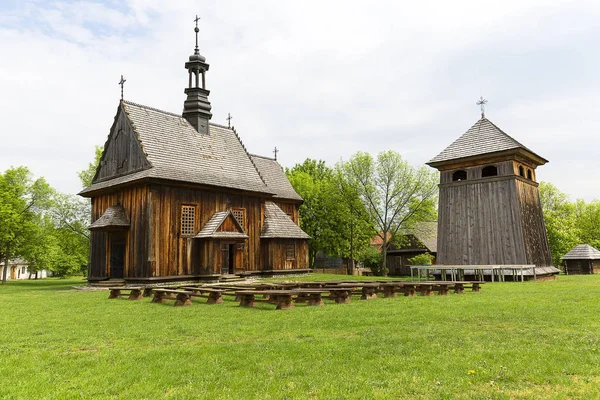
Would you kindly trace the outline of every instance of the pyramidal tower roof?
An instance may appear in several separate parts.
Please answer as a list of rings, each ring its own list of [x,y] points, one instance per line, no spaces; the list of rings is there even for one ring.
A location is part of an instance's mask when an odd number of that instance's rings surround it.
[[[451,144],[439,154],[428,162],[426,163],[433,167],[443,164],[447,162],[461,159],[470,158],[495,153],[510,151],[527,153],[541,165],[545,164],[547,160],[539,156],[507,134],[484,116],[481,117],[470,129]]]

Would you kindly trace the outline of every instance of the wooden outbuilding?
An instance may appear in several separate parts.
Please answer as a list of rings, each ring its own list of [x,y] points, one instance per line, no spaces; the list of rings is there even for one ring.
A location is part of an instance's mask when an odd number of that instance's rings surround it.
[[[179,280],[193,280],[229,274],[264,274],[308,271],[308,235],[300,229],[298,208],[303,200],[294,190],[276,159],[248,154],[235,129],[209,122],[212,116],[205,76],[209,66],[197,47],[185,66],[190,77],[183,114],[179,115],[124,100],[120,101],[92,184],[79,194],[91,199],[92,207],[90,270],[88,278],[90,282],[112,279],[139,282]]]
[[[392,242],[387,252],[387,265],[390,275],[410,275],[410,263],[408,260],[418,255],[428,253],[434,257],[432,264],[436,264],[437,248],[437,222],[417,222],[413,227],[404,230],[400,232],[400,238]]]
[[[547,163],[545,159],[515,140],[486,118],[482,111],[482,116],[469,130],[426,164],[440,170],[437,256],[437,263],[448,265],[535,265],[537,276],[559,273],[558,269],[553,267],[539,195],[536,168]]]
[[[600,251],[593,247],[587,244],[579,244],[562,257],[565,273],[570,274],[589,274],[600,273]]]

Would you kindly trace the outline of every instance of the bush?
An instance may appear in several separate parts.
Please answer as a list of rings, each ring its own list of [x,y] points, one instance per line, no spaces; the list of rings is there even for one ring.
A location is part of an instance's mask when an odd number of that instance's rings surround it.
[[[373,247],[368,247],[359,255],[359,259],[362,263],[365,268],[370,268],[372,272],[376,275],[383,275],[387,272],[387,268],[382,267],[382,262],[383,260],[382,253]]]
[[[409,264],[414,265],[431,265],[432,262],[434,257],[430,254],[428,253],[424,253],[419,255],[418,255],[409,259],[408,260]]]

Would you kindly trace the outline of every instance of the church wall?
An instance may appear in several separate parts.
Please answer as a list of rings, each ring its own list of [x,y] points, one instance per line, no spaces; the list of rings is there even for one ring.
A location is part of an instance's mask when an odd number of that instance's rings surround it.
[[[299,217],[299,205],[297,202],[291,203],[293,202],[286,202],[279,199],[273,202],[285,213],[291,218],[296,225],[300,226]]]
[[[455,265],[502,264],[528,264],[521,220],[522,216],[519,209],[517,187],[514,178],[506,177],[490,178],[476,182],[457,182],[447,185],[440,185],[438,232],[438,247],[437,260],[438,264]]]
[[[534,264],[537,266],[552,266],[552,260],[548,242],[544,219],[537,184],[519,179],[516,182],[518,193],[518,198],[521,209],[521,216],[523,223],[523,227],[526,251],[528,264]]]
[[[246,241],[246,245],[236,247],[235,256],[236,272],[261,270],[262,266],[259,252],[260,238],[264,209],[260,198],[242,195],[187,188],[173,187],[165,185],[153,185],[151,189],[152,207],[151,248],[151,276],[156,277],[162,276],[193,275],[200,273],[220,273],[222,260],[219,240],[199,240],[181,235],[181,205],[196,205],[196,214],[194,232],[197,233],[205,225],[215,212],[224,211],[227,207],[244,209],[245,213],[243,224],[244,230],[249,237]]]
[[[92,199],[92,221],[97,220],[105,211],[109,207],[118,203],[123,206],[131,223],[130,228],[125,232],[126,240],[126,247],[124,264],[124,277],[129,278],[144,277],[149,273],[147,261],[148,255],[146,233],[149,224],[148,201],[149,190],[147,186],[126,189],[115,193],[98,196]],[[109,265],[110,255],[110,247],[108,243],[111,232],[92,231],[91,238],[90,278],[110,277]]]
[[[262,239],[263,244],[262,253],[264,260],[264,270],[305,269],[309,269],[308,250],[308,240],[284,239]],[[288,260],[286,256],[286,248],[290,245],[295,245],[295,260]]]

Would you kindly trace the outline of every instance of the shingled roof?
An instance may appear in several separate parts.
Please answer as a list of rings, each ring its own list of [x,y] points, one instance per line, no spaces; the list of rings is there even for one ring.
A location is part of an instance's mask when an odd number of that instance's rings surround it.
[[[561,258],[563,259],[570,259],[579,260],[588,259],[595,260],[600,259],[600,251],[593,247],[587,244],[581,244],[576,246]]]
[[[407,235],[412,235],[416,237],[430,252],[437,253],[437,246],[438,224],[437,222],[417,222],[413,227],[402,232]]]
[[[274,203],[270,201],[265,202],[264,222],[261,234],[261,239],[268,238],[309,239],[311,237],[307,234],[297,225]]]
[[[125,209],[120,205],[115,205],[107,208],[101,217],[99,218],[90,225],[89,225],[88,229],[92,230],[113,229],[124,229],[130,227],[130,222],[127,216]]]
[[[547,161],[511,137],[486,118],[482,117],[466,132],[439,154],[426,164],[433,166],[443,162],[510,150],[523,150],[534,156],[544,165]]]
[[[232,214],[230,210],[220,212],[216,212],[196,236],[196,238],[209,238],[213,239],[217,238],[228,239],[226,238],[237,239],[244,239],[249,237],[244,231],[243,227],[239,223]],[[233,219],[238,229],[238,232],[226,231],[218,231],[218,230],[229,215]]]
[[[193,183],[270,194],[274,194],[264,182],[235,131],[219,125],[210,124],[208,135],[198,133],[185,118],[178,115],[123,100],[121,104],[151,166],[149,169],[96,183],[83,190],[80,194],[146,178],[154,178]]]
[[[290,182],[287,178],[282,168],[276,160],[271,158],[251,154],[250,156],[264,181],[271,191],[275,192],[274,198],[302,201],[303,199],[295,191]]]

